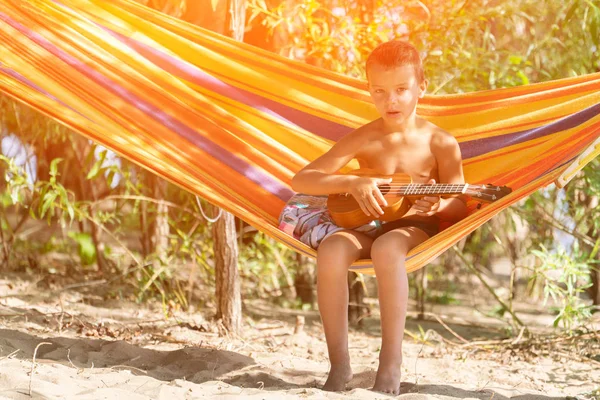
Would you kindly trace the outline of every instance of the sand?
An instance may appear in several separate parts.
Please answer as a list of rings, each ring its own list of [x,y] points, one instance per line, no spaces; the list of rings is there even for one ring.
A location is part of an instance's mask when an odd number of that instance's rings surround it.
[[[160,305],[140,306],[128,301],[83,298],[79,292],[64,292],[58,295],[19,295],[19,288],[0,279],[0,399],[270,399],[387,399],[395,397],[369,391],[374,382],[380,338],[377,319],[371,318],[364,329],[350,332],[350,347],[354,376],[346,392],[334,393],[319,390],[325,380],[328,367],[322,330],[317,312],[280,309],[266,302],[246,303],[243,335],[236,338],[220,335],[219,325],[209,320],[211,310],[188,312],[177,311],[165,318]],[[460,341],[435,321],[421,322],[410,320],[406,328],[418,338],[405,338],[402,393],[394,398],[407,400],[442,399],[538,399],[591,398],[590,392],[600,387],[600,363],[586,362],[555,354],[518,354],[490,352],[474,347],[451,345]],[[456,333],[468,339],[500,337],[501,331],[465,321],[466,317],[478,318],[464,309],[435,309]],[[427,344],[419,339],[419,324],[427,334]],[[299,333],[295,333],[296,322],[304,318],[306,323]],[[531,312],[531,318],[539,318],[539,313]]]

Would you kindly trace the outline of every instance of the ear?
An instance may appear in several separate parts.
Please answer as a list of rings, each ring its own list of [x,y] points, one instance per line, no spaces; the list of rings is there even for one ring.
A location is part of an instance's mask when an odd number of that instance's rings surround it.
[[[427,79],[424,79],[419,85],[419,98],[423,98],[426,93],[427,88],[429,83]]]

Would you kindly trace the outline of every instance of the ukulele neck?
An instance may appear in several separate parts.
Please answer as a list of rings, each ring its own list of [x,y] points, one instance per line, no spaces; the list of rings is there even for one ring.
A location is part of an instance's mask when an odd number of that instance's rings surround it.
[[[434,195],[453,195],[466,193],[469,185],[467,184],[424,184],[413,183],[404,185],[397,188],[399,194],[403,196],[411,196]],[[394,188],[392,183],[392,185],[392,191]]]

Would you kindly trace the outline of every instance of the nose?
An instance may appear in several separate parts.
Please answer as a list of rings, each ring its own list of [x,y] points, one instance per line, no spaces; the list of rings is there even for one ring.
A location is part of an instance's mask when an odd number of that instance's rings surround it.
[[[391,93],[387,96],[386,103],[389,105],[394,105],[398,103],[399,103],[399,99],[400,95],[396,93]]]

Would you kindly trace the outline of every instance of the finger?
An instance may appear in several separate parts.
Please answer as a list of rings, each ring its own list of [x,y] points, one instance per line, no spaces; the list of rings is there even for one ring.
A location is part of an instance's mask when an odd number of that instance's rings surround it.
[[[381,192],[382,191],[376,190],[374,191],[374,195],[379,205],[387,206],[388,205],[386,200]]]
[[[378,212],[375,209],[370,202],[366,202],[365,205],[365,207],[369,210],[369,214],[368,215],[375,218],[379,216]]]
[[[424,208],[428,210],[433,206],[433,203],[423,200],[416,200],[414,204],[421,208]]]
[[[362,207],[364,207],[365,213],[368,216],[376,217],[379,215],[376,209],[374,208],[373,203],[372,196],[367,196],[363,198],[362,199]]]
[[[434,212],[419,212],[418,214],[422,216],[432,216],[436,213]]]
[[[439,202],[440,198],[439,196],[424,196],[421,200],[427,201],[433,204]]]
[[[435,184],[436,182],[436,180],[435,179],[431,179],[426,183],[429,184]]]
[[[373,197],[372,195],[367,197],[367,206],[372,213],[372,215],[376,216],[383,215],[383,211],[374,196]]]
[[[428,207],[421,206],[417,205],[413,206],[413,209],[420,213],[427,212],[431,211],[432,210]]]
[[[436,211],[429,208],[419,207],[414,207],[415,211],[420,215],[426,216],[430,216],[436,213]]]
[[[373,215],[378,216],[380,216],[384,214],[384,213],[381,207],[378,203],[374,196],[370,196],[369,198],[370,204],[369,202],[370,209],[372,209],[374,213]]]
[[[369,216],[371,215],[369,211],[364,202],[365,201],[358,201],[358,203],[361,209],[365,214],[365,215]]]

